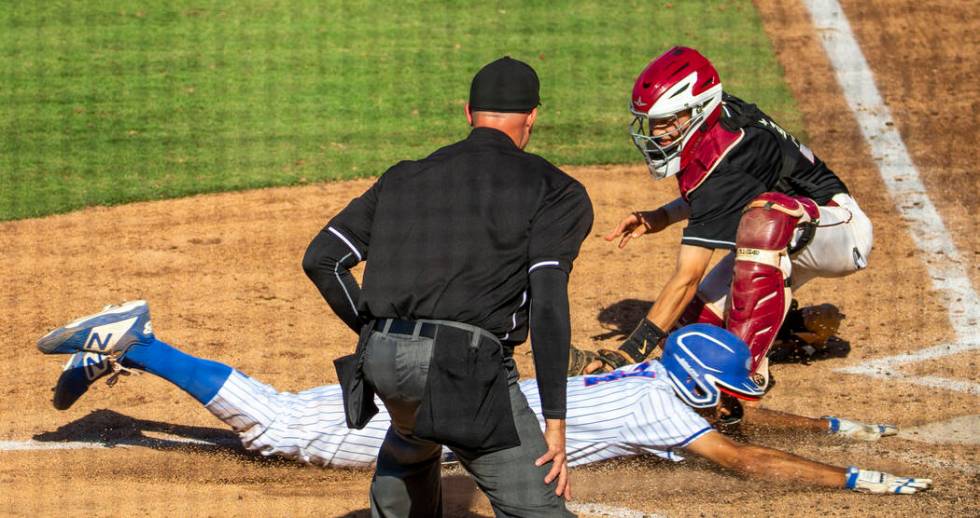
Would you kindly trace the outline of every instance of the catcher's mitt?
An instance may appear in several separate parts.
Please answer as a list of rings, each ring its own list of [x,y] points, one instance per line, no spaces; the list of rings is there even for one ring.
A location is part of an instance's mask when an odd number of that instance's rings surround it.
[[[569,363],[567,373],[567,377],[572,377],[585,375],[602,374],[610,372],[620,367],[633,363],[637,363],[637,360],[631,359],[622,351],[607,349],[601,349],[597,352],[579,349],[574,346],[570,346],[569,355]],[[587,372],[586,368],[596,360],[602,364],[595,369]]]
[[[836,336],[842,322],[846,317],[836,306],[827,303],[799,308],[797,300],[793,300],[776,340],[770,351],[769,357],[772,362],[779,363],[798,361],[805,363],[815,359],[846,356],[850,350],[850,344]]]
[[[837,333],[842,321],[846,316],[834,305],[826,303],[814,306],[809,306],[799,309],[799,318],[802,328],[792,329],[794,335],[808,344],[816,346],[826,344],[829,339]]]
[[[585,369],[594,361],[600,359],[595,352],[579,349],[572,345],[569,350],[569,360],[567,372],[567,377],[571,377],[580,376],[586,374]]]
[[[569,363],[568,376],[576,376],[586,374],[596,374],[605,373],[630,364],[641,362],[651,355],[658,346],[665,340],[667,335],[656,325],[644,318],[618,349],[601,349],[596,353],[581,350],[571,347]],[[601,362],[601,366],[590,372],[584,372],[585,368],[595,361]]]

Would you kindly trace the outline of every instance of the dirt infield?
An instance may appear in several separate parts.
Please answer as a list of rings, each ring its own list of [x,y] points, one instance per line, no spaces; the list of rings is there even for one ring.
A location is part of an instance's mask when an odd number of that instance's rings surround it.
[[[217,516],[365,516],[370,472],[320,469],[244,454],[224,426],[185,394],[151,375],[127,378],[111,390],[99,384],[68,412],[53,410],[50,391],[63,358],[44,358],[33,349],[34,339],[47,330],[111,302],[140,297],[150,300],[157,336],[194,354],[225,362],[284,391],[337,382],[330,360],[351,350],[355,337],[333,316],[299,266],[306,245],[328,218],[370,185],[361,181],[218,195],[86,210],[61,216],[0,224],[0,315],[0,332],[15,355],[0,373],[0,441],[36,441],[61,446],[70,441],[116,445],[109,449],[0,451],[0,514],[19,516],[78,515]],[[815,280],[797,296],[804,303],[833,302],[847,314],[841,334],[853,344],[849,358],[774,367],[779,383],[766,400],[766,406],[811,415],[834,414],[913,427],[977,414],[977,395],[835,372],[835,368],[954,341],[947,309],[934,292],[923,258],[882,182],[804,8],[792,2],[756,0],[767,29],[804,115],[812,148],[842,176],[875,224],[875,245],[869,269],[843,281]],[[980,513],[975,489],[980,481],[980,446],[909,436],[862,444],[759,432],[752,440],[839,465],[853,465],[934,478],[936,490],[911,497],[872,497],[834,490],[809,490],[739,478],[695,459],[679,465],[648,457],[574,469],[575,500],[672,516],[724,515],[975,516]],[[978,188],[971,152],[976,143],[978,13],[965,2],[940,1],[927,8],[910,0],[844,1],[844,6],[898,127],[961,256],[974,288],[980,284],[976,215]],[[675,195],[671,182],[653,183],[642,167],[567,168],[587,186],[596,208],[596,223],[576,265],[571,284],[574,342],[587,348],[618,344],[617,328],[630,326],[671,272],[680,228],[638,241],[622,252],[599,238],[630,210],[657,206]],[[489,516],[490,506],[458,468],[446,471],[447,516]],[[976,351],[908,365],[903,372],[978,382]],[[534,374],[526,345],[519,349],[519,366],[525,377]],[[175,437],[220,443],[217,447],[175,441]]]

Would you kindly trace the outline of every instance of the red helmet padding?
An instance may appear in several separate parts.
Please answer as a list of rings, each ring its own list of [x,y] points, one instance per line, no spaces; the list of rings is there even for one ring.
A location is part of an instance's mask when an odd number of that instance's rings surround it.
[[[725,386],[717,385],[718,389],[722,392],[726,394],[734,397],[738,399],[749,401],[757,401],[761,399],[761,397],[751,396],[743,393],[730,390],[724,387]],[[754,372],[753,370],[749,372]]]
[[[693,86],[693,95],[697,96],[720,82],[720,77],[711,63],[696,50],[685,47],[674,47],[649,63],[636,80],[632,94],[632,102],[634,111],[641,113],[646,113],[662,95],[693,72],[698,73],[696,82]]]

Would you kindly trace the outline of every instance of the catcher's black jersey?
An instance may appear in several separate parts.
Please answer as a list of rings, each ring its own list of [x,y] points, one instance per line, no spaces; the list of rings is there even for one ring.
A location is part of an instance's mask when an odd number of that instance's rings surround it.
[[[687,194],[692,213],[683,234],[682,243],[714,249],[719,248],[734,249],[736,232],[743,208],[759,194],[773,191],[795,196],[805,196],[813,199],[820,205],[826,204],[835,194],[848,192],[844,183],[806,146],[780,127],[769,117],[752,105],[725,94],[721,122],[728,128],[745,131],[743,137],[717,164],[700,186]]]
[[[475,128],[467,139],[440,149],[423,160],[400,162],[387,171],[365,194],[353,201],[327,225],[346,238],[367,262],[357,311],[373,318],[433,319],[451,320],[478,326],[507,341],[522,342],[528,334],[529,271],[539,268],[558,268],[568,273],[593,222],[592,205],[584,186],[539,156],[519,150],[506,134],[490,128]]]

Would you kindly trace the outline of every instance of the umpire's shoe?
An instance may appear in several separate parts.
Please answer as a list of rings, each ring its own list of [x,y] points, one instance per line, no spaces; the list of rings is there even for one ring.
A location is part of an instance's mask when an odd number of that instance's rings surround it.
[[[62,373],[54,389],[53,404],[57,410],[67,410],[83,395],[94,382],[114,372],[112,357],[96,353],[83,351],[73,354],[65,365]]]
[[[80,352],[92,352],[104,355],[121,355],[134,343],[154,340],[148,305],[143,299],[123,303],[117,306],[108,306],[98,313],[78,319],[60,328],[54,330],[37,341],[37,348],[45,354],[70,354]]]

